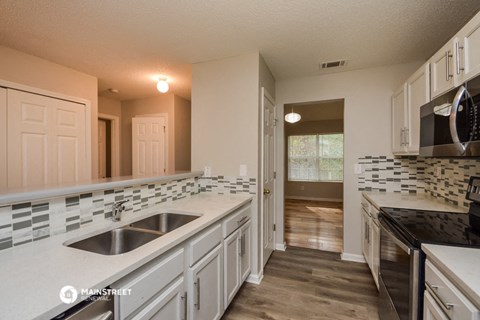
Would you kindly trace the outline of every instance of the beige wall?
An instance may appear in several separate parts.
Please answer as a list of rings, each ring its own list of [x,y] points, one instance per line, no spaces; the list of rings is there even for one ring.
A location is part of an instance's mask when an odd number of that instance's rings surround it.
[[[175,143],[175,171],[191,171],[191,102],[178,96],[174,96],[174,101]]]
[[[247,164],[248,176],[257,177],[258,155],[258,101],[259,69],[259,54],[255,53],[226,59],[194,64],[192,74],[192,170],[203,170],[205,165],[212,166],[212,175],[238,176],[240,164]]]
[[[122,166],[121,175],[132,175],[132,118],[139,115],[147,115],[163,113],[167,114],[168,118],[168,142],[168,158],[167,167],[169,171],[171,167],[174,167],[175,158],[174,157],[174,116],[174,96],[171,92],[167,94],[159,95],[154,97],[136,100],[122,101],[121,105],[122,113],[122,126],[121,130],[122,138],[122,147],[121,160]]]
[[[30,55],[8,48],[0,46],[0,79],[41,89],[74,97],[84,99],[89,101],[91,105],[91,117],[92,133],[91,137],[92,159],[92,172],[93,178],[96,178],[98,171],[98,149],[97,145],[98,135],[98,125],[97,121],[98,105],[97,78],[49,61]]]
[[[285,186],[285,197],[288,198],[330,200],[342,201],[343,197],[343,182],[308,182],[288,181],[287,151],[285,153],[284,162],[286,165],[284,166]],[[325,134],[330,133],[343,133],[343,119],[337,120],[313,121],[301,121],[294,124],[284,123],[285,139],[284,139],[286,151],[287,149],[288,142],[287,137],[291,135]]]
[[[98,96],[98,112],[101,113],[119,117],[120,119],[121,117],[121,103],[120,101],[100,96],[99,98]]]
[[[345,99],[344,128],[344,253],[361,256],[361,214],[361,194],[358,190],[357,177],[354,173],[354,165],[362,155],[391,155],[391,124],[390,119],[391,95],[422,63],[414,63],[346,72],[310,77],[280,80],[276,84],[276,92],[277,104],[281,110],[284,104],[326,100]],[[281,196],[277,198],[277,243],[283,243],[283,216],[284,174],[281,170],[277,180],[277,187]],[[277,128],[278,137],[283,137],[277,140],[277,160],[280,167],[284,167],[284,121]]]

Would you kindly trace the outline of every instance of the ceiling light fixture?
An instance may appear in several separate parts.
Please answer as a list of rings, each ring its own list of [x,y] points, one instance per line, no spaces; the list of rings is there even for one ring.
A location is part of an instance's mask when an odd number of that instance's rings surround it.
[[[290,123],[295,123],[301,120],[301,115],[293,111],[293,106],[292,108],[292,112],[285,115],[285,121],[289,122]]]
[[[167,79],[159,79],[157,83],[157,90],[162,93],[164,93],[168,92],[169,88],[169,83],[168,85]]]

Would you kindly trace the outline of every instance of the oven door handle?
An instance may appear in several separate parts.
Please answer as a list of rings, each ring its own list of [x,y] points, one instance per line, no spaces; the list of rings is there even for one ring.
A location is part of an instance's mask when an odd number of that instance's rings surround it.
[[[406,244],[400,240],[389,230],[388,230],[384,224],[385,223],[380,222],[380,226],[383,231],[389,236],[389,238],[404,251],[409,255],[411,255],[412,249]]]

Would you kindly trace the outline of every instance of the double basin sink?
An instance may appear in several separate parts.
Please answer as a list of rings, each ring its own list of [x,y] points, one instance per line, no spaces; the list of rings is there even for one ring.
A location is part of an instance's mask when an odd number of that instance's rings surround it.
[[[104,255],[115,255],[125,253],[133,250],[168,233],[200,217],[201,216],[175,213],[160,213],[112,230],[98,234],[82,240],[66,245],[69,247],[75,248]]]

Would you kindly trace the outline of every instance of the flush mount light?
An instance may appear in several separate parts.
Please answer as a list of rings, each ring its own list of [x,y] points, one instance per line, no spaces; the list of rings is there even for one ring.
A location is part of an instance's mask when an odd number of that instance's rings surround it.
[[[157,90],[162,93],[164,93],[168,92],[169,88],[169,83],[168,85],[167,79],[159,79],[157,83]]]
[[[285,115],[285,121],[286,121],[290,123],[295,123],[301,120],[301,115],[293,111],[293,106],[292,108],[292,112],[289,113]]]

